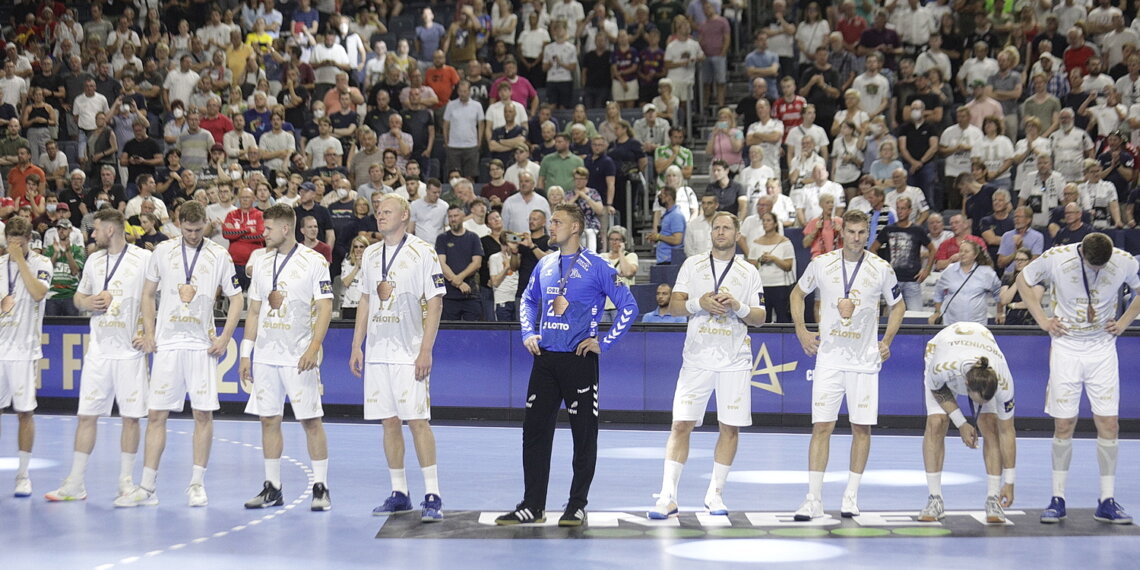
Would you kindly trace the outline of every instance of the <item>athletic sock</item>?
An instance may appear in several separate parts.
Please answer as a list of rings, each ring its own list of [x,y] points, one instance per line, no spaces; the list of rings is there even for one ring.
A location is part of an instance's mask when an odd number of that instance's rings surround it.
[[[713,468],[713,472],[708,490],[706,495],[721,494],[726,484],[728,475],[731,469],[731,465],[725,465],[714,461]]]
[[[1053,490],[1053,496],[1064,498],[1067,478],[1072,456],[1072,439],[1054,438],[1052,446]]]
[[[995,496],[999,495],[1001,486],[1001,475],[987,475],[987,496]]]
[[[822,489],[824,476],[824,472],[820,471],[809,471],[809,493],[815,500],[822,500]]]
[[[120,460],[121,464],[120,471],[120,480],[125,479],[130,479],[133,475],[133,471],[136,459],[136,453],[121,452]]]
[[[1100,500],[1114,497],[1115,476],[1118,451],[1118,440],[1114,439],[1104,439],[1097,437],[1097,454],[1101,477],[1100,482],[1101,489],[1100,494]]]
[[[679,481],[684,467],[684,463],[674,461],[666,459],[664,462],[664,467],[661,491],[660,495],[670,497],[676,502],[678,491]]]
[[[31,451],[18,451],[18,465],[17,478],[24,478],[28,477],[28,472],[31,456]]]
[[[848,482],[844,494],[846,496],[857,497],[862,475],[862,473],[849,472]]]
[[[314,478],[314,483],[320,483],[322,484],[327,483],[328,459],[323,460],[312,460],[312,467]]]
[[[389,469],[392,490],[400,492],[406,495],[408,494],[408,486],[404,469]]]
[[[144,466],[141,479],[140,486],[145,490],[153,492],[156,488],[157,470]]]
[[[73,462],[68,479],[72,484],[82,484],[84,480],[84,477],[90,454],[77,451],[73,453]]]
[[[437,471],[437,465],[433,465],[429,466],[421,467],[421,469],[425,484],[425,494],[433,494],[438,496],[440,495]]]
[[[942,496],[942,489],[941,472],[929,472],[925,474],[928,484],[929,494],[933,496]]]
[[[281,458],[275,459],[265,459],[265,477],[276,489],[281,490]]]
[[[204,478],[207,468],[199,465],[194,465],[192,469],[192,477],[189,485],[204,485]]]

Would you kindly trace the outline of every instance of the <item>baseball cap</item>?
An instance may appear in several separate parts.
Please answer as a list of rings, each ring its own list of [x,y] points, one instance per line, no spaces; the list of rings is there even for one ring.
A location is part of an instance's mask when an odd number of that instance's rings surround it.
[[[224,152],[225,151],[225,147],[221,144],[219,144],[215,143],[211,148],[211,152],[214,151],[220,151]]]
[[[647,113],[651,111],[655,111],[657,110],[654,104],[650,103],[649,103],[643,106],[643,113]]]
[[[63,202],[59,202],[57,205],[57,211],[70,211],[69,205],[67,203]]]
[[[314,184],[310,182],[305,182],[300,185],[300,191],[315,191],[316,189]]]
[[[70,230],[72,227],[72,223],[67,219],[60,219],[56,224],[56,228],[63,230]]]

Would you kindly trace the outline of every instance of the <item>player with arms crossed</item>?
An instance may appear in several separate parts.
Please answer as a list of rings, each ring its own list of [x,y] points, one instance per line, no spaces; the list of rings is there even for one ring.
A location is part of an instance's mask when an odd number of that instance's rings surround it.
[[[941,473],[945,457],[945,439],[949,422],[953,422],[965,444],[972,449],[976,449],[979,430],[983,439],[983,456],[987,477],[986,522],[1003,524],[1006,520],[1003,508],[1011,506],[1014,498],[1016,447],[1014,423],[1014,386],[1005,357],[990,331],[978,323],[961,322],[946,327],[927,343],[925,352],[924,389],[927,418],[923,444],[923,454],[930,496],[918,519],[926,523],[944,519],[944,505],[941,489]],[[977,425],[968,422],[957,402],[958,396],[967,396]]]
[[[719,433],[714,454],[713,475],[703,503],[711,515],[729,515],[721,495],[738,447],[740,427],[750,426],[752,422],[751,390],[752,348],[747,326],[761,326],[765,321],[763,289],[758,270],[736,253],[736,241],[739,231],[739,221],[731,213],[719,212],[712,219],[712,252],[707,256],[689,257],[682,265],[672,294],[671,313],[689,317],[683,354],[683,361],[674,395],[672,428],[667,442],[662,486],[655,508],[647,513],[650,519],[664,519],[678,513],[677,490],[681,473],[688,456],[690,435],[695,426],[702,424],[709,397],[716,392]]]
[[[1066,517],[1065,486],[1072,454],[1072,437],[1076,426],[1082,388],[1088,393],[1097,433],[1097,455],[1100,472],[1100,495],[1094,517],[1097,521],[1129,525],[1133,519],[1114,499],[1115,475],[1118,451],[1119,369],[1115,340],[1140,313],[1140,295],[1135,296],[1120,318],[1116,319],[1118,291],[1126,284],[1134,294],[1140,293],[1137,260],[1125,251],[1114,248],[1110,237],[1098,232],[1085,236],[1079,244],[1070,244],[1052,248],[1028,264],[1017,277],[1018,290],[1039,327],[1051,335],[1050,369],[1045,412],[1054,418],[1054,438],[1052,446],[1053,490],[1051,502],[1041,515],[1041,523],[1056,523]],[[1049,317],[1042,309],[1039,285],[1052,284],[1055,298],[1054,317]]]
[[[117,401],[122,422],[119,496],[134,489],[132,474],[140,441],[140,419],[147,414],[148,373],[146,355],[142,350],[141,302],[146,269],[152,253],[125,241],[125,216],[116,209],[103,209],[95,213],[93,238],[100,249],[88,258],[74,300],[76,307],[92,314],[90,322],[91,334],[84,357],[80,383],[80,395],[73,461],[70,473],[60,488],[45,495],[47,501],[69,501],[86,499],[85,471],[95,443],[98,417],[110,415],[113,403]]]
[[[797,336],[807,356],[818,355],[812,385],[812,414],[813,430],[809,450],[809,494],[793,517],[800,522],[823,516],[822,497],[823,479],[829,456],[829,441],[845,394],[852,433],[849,476],[841,507],[841,516],[858,516],[857,491],[869,455],[871,427],[877,423],[878,395],[878,374],[883,362],[890,358],[890,346],[900,326],[905,310],[895,272],[889,263],[864,249],[869,234],[869,216],[862,211],[847,211],[843,217],[843,248],[813,258],[791,294],[791,309]],[[818,289],[821,311],[818,335],[809,332],[804,322],[805,296]],[[882,341],[878,340],[879,303],[882,297],[891,308]]]
[[[422,522],[437,522],[443,519],[436,460],[436,444],[430,424],[430,374],[432,367],[432,353],[442,312],[442,297],[445,293],[444,276],[433,244],[405,231],[411,214],[407,200],[396,194],[385,194],[375,213],[382,240],[366,249],[362,259],[361,277],[364,292],[358,306],[350,362],[351,371],[364,381],[364,420],[382,420],[385,452],[393,491],[383,504],[373,510],[373,515],[382,516],[413,511],[404,465],[405,445],[401,424],[406,421],[410,430],[426,488],[421,514]]]
[[[159,504],[156,493],[157,472],[167,437],[166,422],[171,411],[182,411],[188,393],[194,418],[192,478],[186,491],[189,507],[202,507],[208,504],[204,483],[213,435],[213,411],[219,409],[217,359],[225,353],[239,320],[244,300],[230,255],[224,247],[204,237],[208,219],[201,203],[190,201],[179,209],[182,238],[164,241],[155,247],[146,270],[142,299],[143,335],[141,345],[147,352],[154,352],[148,401],[149,408],[142,478],[138,486],[114,501],[117,508]],[[213,309],[219,287],[229,300],[229,307],[222,334],[216,334]]]
[[[296,218],[292,207],[278,203],[264,212],[266,250],[273,253],[259,256],[253,265],[248,314],[240,349],[240,375],[244,388],[251,395],[245,412],[260,416],[266,480],[260,494],[244,504],[247,509],[282,505],[281,460],[283,441],[281,425],[286,395],[305,432],[314,475],[311,511],[326,511],[332,507],[327,485],[328,453],[320,391],[319,358],[332,313],[332,286],[327,263],[323,255],[295,241]]]
[[[11,405],[18,417],[18,469],[16,474],[14,496],[27,498],[32,492],[32,485],[28,472],[34,440],[34,411],[37,405],[36,388],[38,364],[42,357],[41,340],[45,300],[50,286],[53,267],[49,259],[29,250],[29,242],[32,232],[31,223],[25,218],[16,216],[10,219],[4,229],[8,253],[0,258],[3,265],[6,287],[0,300],[0,411]]]
[[[637,315],[636,300],[619,279],[616,270],[598,255],[581,247],[581,236],[586,224],[581,210],[574,204],[563,204],[556,207],[550,219],[550,243],[560,251],[542,258],[532,274],[522,298],[520,320],[522,343],[534,357],[528,388],[523,428],[524,497],[515,510],[496,518],[498,525],[544,523],[553,440],[559,409],[564,401],[569,415],[573,440],[573,475],[568,503],[558,526],[577,527],[585,524],[589,490],[596,469],[598,425],[599,354],[610,349],[631,326]],[[616,314],[609,332],[599,339],[598,321],[601,317],[607,297],[616,306]]]

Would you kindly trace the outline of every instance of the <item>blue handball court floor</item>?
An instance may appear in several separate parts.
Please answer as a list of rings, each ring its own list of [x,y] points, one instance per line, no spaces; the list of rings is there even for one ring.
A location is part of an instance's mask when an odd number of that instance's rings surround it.
[[[604,429],[600,434],[598,468],[590,499],[590,524],[581,530],[531,526],[498,528],[487,522],[515,505],[522,493],[521,428],[472,424],[435,426],[445,522],[422,526],[417,513],[385,519],[370,514],[389,492],[389,478],[382,452],[378,424],[329,423],[331,512],[310,512],[311,473],[300,425],[288,421],[282,470],[285,507],[248,511],[242,504],[260,490],[264,476],[258,422],[218,420],[206,483],[209,507],[189,509],[184,492],[191,473],[190,420],[173,420],[158,482],[159,506],[113,509],[119,465],[117,418],[100,420],[98,442],[88,469],[86,502],[46,503],[43,494],[57,487],[70,469],[75,418],[63,415],[38,415],[36,450],[32,464],[33,497],[13,498],[8,490],[16,468],[14,415],[0,418],[0,514],[0,545],[5,569],[42,568],[259,568],[710,568],[764,564],[793,568],[961,568],[972,566],[1022,568],[1136,568],[1140,547],[1140,527],[1104,525],[1091,520],[1099,489],[1094,439],[1076,439],[1068,489],[1069,519],[1058,525],[1041,525],[1036,518],[1050,498],[1050,438],[1019,438],[1016,500],[1005,526],[982,524],[985,483],[980,450],[966,449],[951,431],[943,484],[948,517],[940,524],[914,521],[927,496],[919,435],[876,435],[860,494],[861,517],[841,520],[837,510],[846,479],[849,436],[834,435],[824,495],[827,518],[806,523],[790,522],[805,493],[808,435],[755,430],[742,434],[739,452],[724,496],[732,515],[710,518],[700,507],[710,475],[715,432],[697,431],[680,489],[682,516],[668,521],[648,521],[644,515],[660,485],[666,430]],[[1118,501],[1140,515],[1140,440],[1121,440],[1117,481]],[[570,481],[570,436],[561,428],[556,436],[548,514],[552,526],[561,512]],[[408,477],[414,502],[422,500],[423,484],[408,434]]]

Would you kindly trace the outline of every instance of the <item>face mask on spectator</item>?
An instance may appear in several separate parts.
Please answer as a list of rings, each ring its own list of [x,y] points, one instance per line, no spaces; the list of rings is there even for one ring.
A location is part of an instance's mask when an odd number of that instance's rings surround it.
[[[287,183],[287,179],[283,177],[277,177],[276,179],[276,183],[278,187],[284,187]]]
[[[313,111],[313,115],[315,119],[319,119],[324,117],[326,112],[322,109],[318,109]]]
[[[922,119],[922,112],[917,110],[912,110],[910,114],[912,121],[917,122]]]
[[[102,209],[106,206],[108,206],[108,202],[104,200],[98,200],[95,202],[96,210]]]
[[[54,213],[57,209],[57,204],[53,203],[51,204],[47,204],[46,207],[46,211],[49,213]]]
[[[339,188],[338,190],[337,188],[337,195],[339,199],[343,199],[347,197],[349,193],[347,189],[343,188]]]
[[[174,118],[179,119],[183,117],[184,115],[184,110],[181,108],[176,108],[173,110],[173,114]]]

